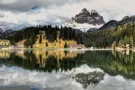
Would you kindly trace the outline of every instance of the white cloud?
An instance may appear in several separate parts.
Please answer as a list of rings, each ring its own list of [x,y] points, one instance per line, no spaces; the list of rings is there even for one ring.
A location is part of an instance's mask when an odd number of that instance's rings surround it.
[[[14,4],[11,4],[11,10],[5,11],[6,10],[0,10],[0,13],[2,13],[2,17],[1,15],[0,20],[1,24],[3,22],[4,23],[3,27],[6,28],[16,28],[16,29],[24,27],[24,26],[37,25],[42,24],[40,25],[47,24],[58,24],[65,21],[70,19],[74,16],[82,10],[80,9],[87,8],[90,12],[90,10],[94,9],[98,11],[102,16],[104,16],[105,21],[108,21],[112,19],[120,20],[121,19],[125,16],[128,15],[133,15],[135,14],[134,11],[135,7],[134,5],[135,1],[133,0],[82,0],[67,0],[69,1],[61,0],[57,0],[53,2],[52,0],[45,0],[47,1],[39,0],[39,3],[38,0],[34,0],[34,1],[30,3],[28,0],[23,0],[22,4],[21,1],[18,4],[17,2],[19,2],[15,0],[11,0],[12,2],[17,3],[17,6],[13,8],[12,8]],[[35,6],[33,5],[41,6],[38,10],[34,11],[30,10],[30,6]],[[22,9],[28,11],[25,11],[21,12]],[[8,7],[10,9],[10,3]],[[15,9],[18,10],[18,11],[14,11]],[[26,8],[25,9],[21,8],[22,7]],[[7,25],[7,24],[11,24],[12,25]],[[3,0],[3,1],[7,1],[7,0]],[[0,7],[3,8],[1,5]],[[37,2],[37,3],[35,3],[33,2]],[[19,6],[20,5],[20,8]],[[25,6],[22,6],[23,5]],[[12,10],[13,9],[13,12]],[[20,10],[20,13],[19,11]]]
[[[0,3],[5,4],[9,4],[19,1],[17,0],[1,0]]]

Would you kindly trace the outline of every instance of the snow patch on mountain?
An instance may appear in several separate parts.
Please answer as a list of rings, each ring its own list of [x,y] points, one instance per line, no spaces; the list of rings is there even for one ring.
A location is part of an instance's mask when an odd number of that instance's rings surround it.
[[[103,24],[101,25],[94,25],[86,23],[80,24],[82,23],[78,23],[72,20],[71,20],[69,21],[68,21],[62,24],[62,27],[66,27],[64,26],[69,27],[70,27],[74,29],[79,30],[83,32],[87,32],[89,29],[93,28],[97,28],[97,29],[101,27],[102,26],[103,26]]]

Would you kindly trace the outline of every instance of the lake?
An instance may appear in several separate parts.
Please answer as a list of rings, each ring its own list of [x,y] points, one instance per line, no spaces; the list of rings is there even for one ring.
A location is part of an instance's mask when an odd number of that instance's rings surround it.
[[[135,90],[135,52],[129,51],[105,51],[94,51],[72,50],[57,50],[51,49],[53,50],[16,50],[4,51],[0,51],[0,90]]]

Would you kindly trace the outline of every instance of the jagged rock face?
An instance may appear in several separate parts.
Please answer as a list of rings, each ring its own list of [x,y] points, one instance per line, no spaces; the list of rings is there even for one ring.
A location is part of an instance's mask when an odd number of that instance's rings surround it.
[[[78,14],[73,18],[71,19],[78,23],[82,23],[80,24],[86,23],[94,25],[100,25],[105,23],[105,21],[104,21],[102,16],[98,14],[98,12],[94,10],[91,11],[91,14],[85,7],[84,10],[83,8],[79,14]]]
[[[106,21],[104,21],[102,16],[98,14],[98,12],[94,10],[93,10],[90,12],[85,8],[81,10],[82,11],[70,20],[62,24],[61,26],[66,27],[64,26],[69,27],[70,27],[78,31],[84,32],[97,30],[99,28],[106,23],[104,22]]]

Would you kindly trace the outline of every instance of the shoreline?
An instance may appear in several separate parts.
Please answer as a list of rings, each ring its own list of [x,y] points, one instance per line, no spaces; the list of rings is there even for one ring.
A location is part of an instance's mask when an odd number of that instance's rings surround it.
[[[115,48],[117,49],[109,48],[84,48],[80,49],[74,48],[1,48],[0,51],[4,51],[8,50],[6,51],[12,50],[10,51],[15,50],[59,50],[72,51],[114,51],[112,50],[117,51],[127,51],[127,50],[131,51],[135,51],[135,49],[134,48],[128,49],[130,48]]]

